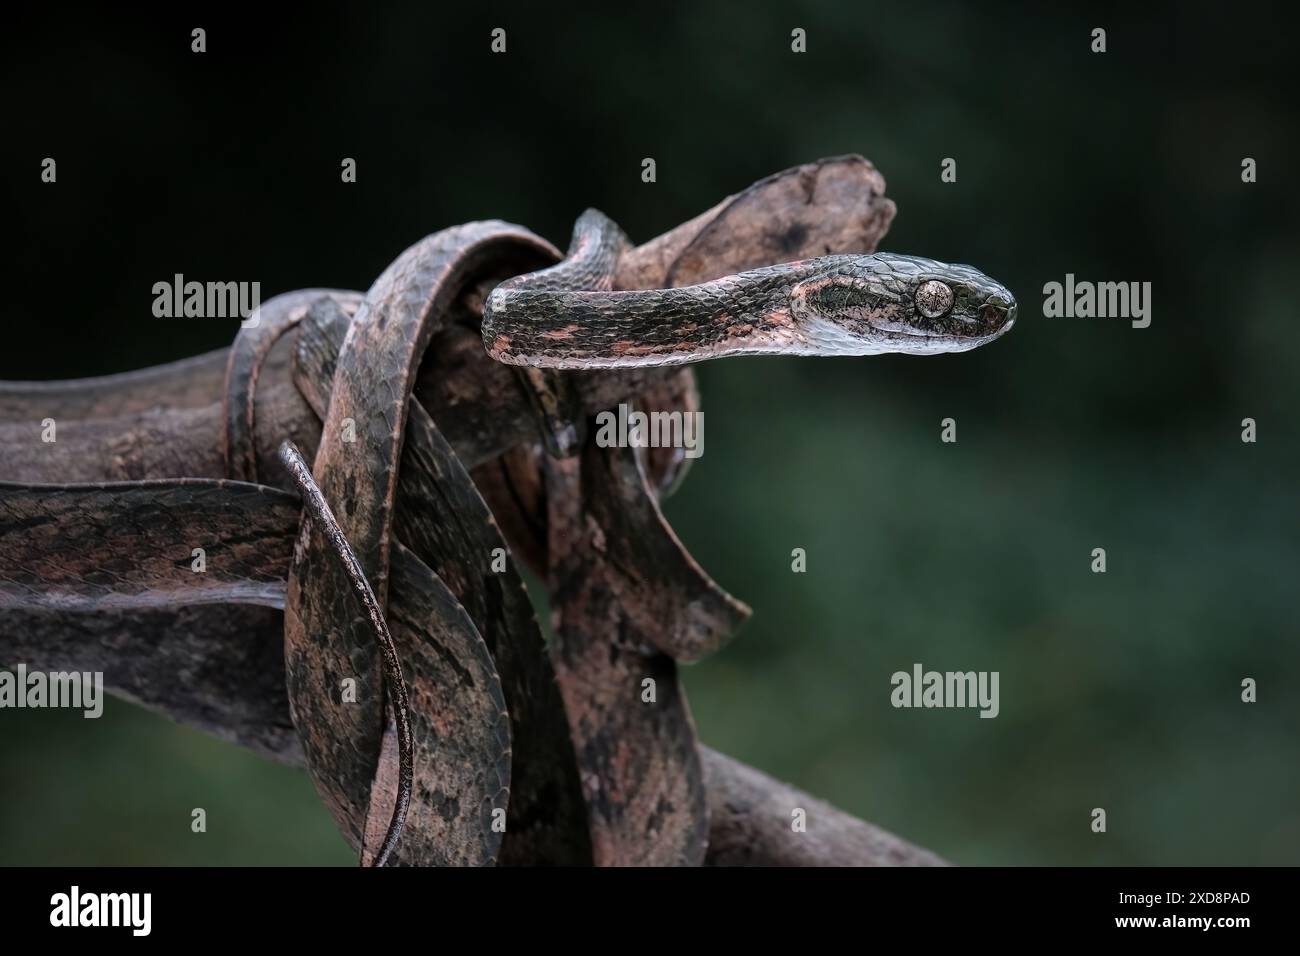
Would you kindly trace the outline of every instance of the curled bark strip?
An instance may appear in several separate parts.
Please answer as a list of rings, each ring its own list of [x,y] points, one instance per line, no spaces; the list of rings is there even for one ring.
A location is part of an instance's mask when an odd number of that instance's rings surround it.
[[[642,410],[653,416],[657,412],[679,413],[685,416],[700,412],[701,402],[694,374],[674,376],[645,390],[638,403]],[[656,499],[661,500],[668,497],[678,488],[688,472],[692,459],[687,457],[683,448],[666,446],[643,448],[643,462],[649,487]]]
[[[612,596],[622,605],[624,617],[658,650],[680,662],[695,662],[717,651],[750,615],[751,609],[718,586],[682,545],[663,515],[647,480],[641,457],[633,450],[606,456],[590,475],[603,489],[587,499],[588,522],[601,531],[591,542],[607,571],[605,578]]]
[[[394,535],[443,581],[480,632],[500,676],[510,720],[512,747],[509,807],[500,860],[504,863],[545,861],[558,864],[590,863],[591,851],[574,752],[553,670],[529,600],[500,531],[468,473],[426,411],[417,402],[410,407],[403,446],[394,520]],[[300,328],[294,374],[316,409],[328,407],[335,360],[350,320],[337,303],[325,298],[314,305]]]
[[[489,651],[455,596],[429,568],[401,544],[394,541],[391,553],[391,578],[388,619],[410,692],[412,727],[415,740],[413,799],[402,836],[390,862],[402,866],[478,866],[495,864],[500,856],[503,820],[510,800],[512,747],[509,720],[500,681]],[[359,843],[363,865],[372,859],[392,810],[398,769],[392,722],[386,725],[370,792],[363,839]]]
[[[858,154],[822,159],[783,170],[755,182],[691,220],[631,250],[620,261],[614,288],[622,290],[676,287],[703,282],[762,265],[830,254],[874,251],[891,224],[897,208],[884,194],[885,181],[874,165]]]
[[[381,604],[385,605],[391,524],[411,387],[425,345],[467,286],[504,263],[532,265],[555,254],[551,247],[524,229],[499,222],[482,222],[442,230],[404,251],[375,282],[349,328],[338,358],[313,472],[327,501],[336,502],[335,514]],[[302,536],[291,569],[286,605],[286,669],[292,708],[315,784],[344,833],[362,843],[376,828],[367,825],[382,748],[382,709],[373,647],[349,615],[345,596],[348,584],[317,533]],[[351,676],[358,682],[360,706],[334,706],[331,697],[341,676]]]
[[[488,264],[510,256],[535,258],[549,254],[551,247],[524,229],[504,223],[491,221],[454,227],[435,234],[406,250],[375,282],[351,326],[340,351],[314,472],[322,473],[321,486],[328,497],[349,503],[344,525],[372,579],[377,595],[384,596],[385,555],[409,398],[418,362],[431,335],[444,321],[459,292]],[[344,431],[355,431],[356,440],[350,440]]]
[[[699,865],[707,844],[707,807],[692,720],[671,657],[653,649],[656,626],[646,608],[627,608],[613,590],[626,570],[615,566],[608,555],[606,528],[588,514],[603,511],[607,496],[618,498],[614,483],[629,481],[630,468],[610,459],[630,458],[635,471],[634,449],[599,449],[590,438],[580,458],[546,461],[550,551],[550,587],[555,628],[554,659],[582,774],[583,789],[589,808],[594,860],[597,865]],[[666,589],[659,610],[672,619],[680,610],[664,605],[681,595]]]
[[[780,172],[757,182],[725,203],[674,259],[663,284],[669,288],[690,285],[770,264],[817,256],[853,252],[871,253],[892,222],[897,207],[884,196],[885,180],[872,164],[861,156],[851,155],[820,160]],[[836,216],[825,216],[826,209],[837,209]]]
[[[471,471],[475,485],[498,523],[515,556],[537,577],[545,580],[547,564],[545,484],[541,457],[545,453],[539,444],[529,445],[524,444],[511,449],[495,460],[480,465]]]
[[[384,866],[392,852],[403,827],[410,803],[413,779],[412,764],[413,741],[410,723],[410,709],[399,657],[386,623],[383,611],[352,550],[300,453],[289,441],[281,445],[281,460],[298,487],[308,514],[333,549],[368,617],[384,664],[386,689],[395,727],[398,773],[394,788],[395,800],[389,822],[371,862],[373,866]]]
[[[222,442],[228,477],[251,482],[258,480],[255,434],[256,389],[263,364],[280,338],[300,321],[313,301],[326,296],[355,312],[361,301],[360,293],[321,289],[296,291],[274,297],[256,309],[256,324],[241,328],[229,352],[222,395],[225,425]]]

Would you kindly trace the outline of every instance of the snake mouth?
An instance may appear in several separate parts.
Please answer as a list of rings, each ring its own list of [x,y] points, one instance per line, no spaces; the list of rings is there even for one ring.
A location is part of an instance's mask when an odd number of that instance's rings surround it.
[[[894,347],[888,350],[911,355],[924,355],[958,353],[972,350],[987,344],[1000,337],[1014,323],[1009,323],[997,331],[975,336],[943,334],[925,334],[903,333],[895,340]]]
[[[986,341],[1005,333],[1014,325],[1017,309],[1016,301],[1009,295],[996,293],[989,296],[980,307],[978,314],[978,325],[981,335]]]

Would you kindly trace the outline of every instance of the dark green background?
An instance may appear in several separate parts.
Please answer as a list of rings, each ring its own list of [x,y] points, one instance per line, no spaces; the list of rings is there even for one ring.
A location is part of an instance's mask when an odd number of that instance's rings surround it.
[[[384,15],[312,6],[290,14],[122,16],[25,11],[4,34],[5,322],[0,377],[69,377],[121,371],[228,345],[234,323],[153,320],[151,284],[174,274],[260,280],[265,296],[314,284],[363,289],[405,245],[446,225],[488,216],[520,221],[563,245],[574,216],[596,205],[644,241],[767,173],[821,156],[860,151],[883,170],[900,213],[883,249],[972,263],[1009,286],[1022,303],[1014,332],[986,349],[960,356],[733,360],[701,366],[706,452],[666,511],[699,561],[756,612],[734,645],[684,674],[702,739],[961,863],[1294,864],[1300,856],[1296,622],[1297,517],[1296,110],[1282,90],[1294,77],[1293,43],[1262,7],[1027,14],[1007,5],[805,3],[765,12],[750,4],[662,4],[643,10],[426,3]],[[112,699],[99,722],[64,712],[0,712],[0,863],[351,863],[306,777]],[[889,675],[918,661],[941,670],[999,670],[1002,715],[891,709]],[[1042,285],[1070,272],[1082,279],[1153,282],[1153,325],[1138,331],[1122,320],[1042,318]],[[209,53],[190,54],[189,28],[207,27]],[[341,157],[358,159],[359,184],[339,183]],[[1089,53],[1091,27],[1108,28],[1109,53]],[[58,185],[39,183],[41,157],[58,159]],[[508,29],[508,54],[488,53],[492,27]],[[790,573],[791,548],[808,549],[809,573]],[[1092,548],[1107,548],[1109,573],[1089,573]],[[959,443],[940,444],[939,421],[957,419]],[[940,159],[958,159],[958,183],[940,183]],[[189,832],[193,806],[208,809],[208,833]],[[1259,703],[1239,701],[1244,676],[1259,680]],[[1259,183],[1240,182],[1242,157],[1259,161]],[[1259,421],[1258,444],[1239,441],[1244,416]],[[1090,810],[1108,810],[1107,834],[1090,833]],[[789,52],[794,26],[808,30],[808,53]],[[658,183],[639,181],[644,156],[658,160]]]

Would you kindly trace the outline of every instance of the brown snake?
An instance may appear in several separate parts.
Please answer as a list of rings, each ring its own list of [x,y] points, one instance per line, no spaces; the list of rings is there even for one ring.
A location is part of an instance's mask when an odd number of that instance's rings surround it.
[[[628,245],[620,230],[603,214],[589,209],[577,222],[569,255],[560,266],[500,283],[487,299],[482,329],[485,346],[492,357],[508,364],[564,369],[618,368],[685,364],[736,355],[860,356],[894,352],[921,355],[964,351],[983,345],[1009,330],[1015,319],[1016,301],[1006,288],[969,266],[893,254],[829,256],[780,264],[677,289],[611,291],[618,253]]]

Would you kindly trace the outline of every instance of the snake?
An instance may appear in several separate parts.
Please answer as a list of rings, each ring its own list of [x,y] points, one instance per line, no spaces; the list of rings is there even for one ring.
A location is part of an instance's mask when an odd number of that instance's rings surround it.
[[[498,284],[486,299],[482,327],[483,344],[492,359],[519,367],[565,370],[612,369],[685,364],[740,355],[859,356],[893,353],[920,355],[962,352],[982,346],[1006,333],[1015,323],[1016,301],[1007,288],[971,266],[891,253],[814,257],[751,270],[704,283],[672,289],[613,290],[613,265],[627,241],[616,224],[598,210],[588,210],[577,219],[568,255],[559,265]]]

